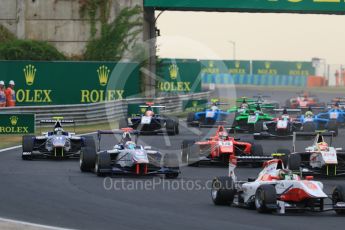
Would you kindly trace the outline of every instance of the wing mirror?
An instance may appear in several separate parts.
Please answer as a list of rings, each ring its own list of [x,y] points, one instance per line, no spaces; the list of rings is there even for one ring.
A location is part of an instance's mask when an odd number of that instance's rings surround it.
[[[235,141],[240,141],[242,139],[240,138],[234,138]]]
[[[150,146],[146,146],[145,145],[144,150],[151,150],[153,148]]]

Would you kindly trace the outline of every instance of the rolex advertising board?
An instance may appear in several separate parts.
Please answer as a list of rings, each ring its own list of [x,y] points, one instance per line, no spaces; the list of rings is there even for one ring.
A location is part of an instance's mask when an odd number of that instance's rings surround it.
[[[224,60],[200,60],[202,67],[201,72],[204,74],[226,74],[239,75],[243,75],[250,74],[250,61],[234,60],[236,61]]]
[[[173,60],[167,59],[162,60],[157,69],[157,74],[158,78],[157,87],[159,92],[169,93],[173,92],[174,93],[182,93],[180,94],[189,93],[201,92],[201,76],[200,78],[201,70],[201,66],[200,62],[196,61],[183,61],[183,62],[172,59]]]
[[[35,115],[33,114],[0,114],[0,135],[6,135],[27,134],[31,134],[35,133]]]
[[[273,76],[277,75],[298,76],[306,76],[315,75],[315,70],[311,62],[299,62],[277,61],[254,61],[252,62],[253,74],[256,75],[273,75]]]
[[[184,100],[182,101],[183,111],[188,112],[199,112],[205,110],[205,109],[207,106],[208,101],[205,99],[195,100],[197,99],[190,99],[188,100]]]
[[[1,79],[7,83],[11,80],[15,80],[16,102],[17,106],[26,105],[48,105],[71,104],[79,104],[118,100],[131,97],[137,97],[140,92],[139,87],[139,70],[137,63],[92,62],[45,62],[23,61],[0,61],[0,69],[2,73]]]

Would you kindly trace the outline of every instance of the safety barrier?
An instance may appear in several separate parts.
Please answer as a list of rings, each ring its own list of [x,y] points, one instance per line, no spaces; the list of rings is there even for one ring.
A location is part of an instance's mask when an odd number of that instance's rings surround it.
[[[242,75],[220,74],[203,74],[202,77],[202,84],[223,84],[246,85],[270,86],[299,86],[303,87],[307,86],[307,76],[299,76],[277,75]]]
[[[43,119],[50,119],[54,116],[61,116],[65,119],[73,119],[78,124],[97,124],[106,122],[109,120],[116,120],[127,115],[127,105],[130,104],[144,103],[148,101],[152,101],[157,104],[166,106],[165,113],[182,112],[183,108],[183,100],[192,99],[207,99],[211,97],[212,92],[201,92],[203,93],[198,93],[186,95],[179,95],[167,97],[162,97],[153,99],[143,98],[120,100],[109,102],[105,102],[89,104],[54,106],[23,106],[17,107],[1,108],[0,113],[31,113],[36,114],[36,122]]]

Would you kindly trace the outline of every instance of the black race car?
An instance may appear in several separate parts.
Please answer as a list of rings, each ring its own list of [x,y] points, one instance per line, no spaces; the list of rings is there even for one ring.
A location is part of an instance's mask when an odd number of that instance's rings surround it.
[[[81,147],[85,147],[94,146],[93,137],[87,136],[84,137],[76,136],[75,133],[70,132],[66,132],[62,127],[62,123],[76,124],[73,120],[62,120],[62,117],[55,117],[51,120],[41,120],[40,123],[43,124],[54,124],[54,129],[50,132],[42,132],[42,136],[28,135],[23,136],[22,141],[22,150],[23,148],[22,157],[23,160],[32,160],[36,158],[52,158],[56,159],[73,158],[79,158]]]
[[[143,114],[137,114],[127,119],[120,120],[119,125],[119,129],[130,127],[141,132],[141,134],[147,134],[166,133],[169,135],[175,135],[179,134],[179,120],[176,118],[158,114],[153,111],[154,108],[165,108],[165,106],[156,106],[150,102],[145,105],[140,105],[140,107],[143,111]]]

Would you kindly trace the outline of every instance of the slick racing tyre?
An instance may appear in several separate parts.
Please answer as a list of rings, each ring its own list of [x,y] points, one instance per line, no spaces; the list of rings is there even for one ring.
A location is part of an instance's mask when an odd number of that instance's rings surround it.
[[[103,172],[100,170],[111,170],[111,159],[110,154],[109,154],[106,152],[101,152],[97,155],[95,164],[95,168],[94,170],[97,176],[102,177],[106,176],[108,173]]]
[[[263,184],[264,185],[260,185],[256,191],[255,196],[255,206],[257,211],[261,213],[270,213],[274,211],[277,207],[276,189],[275,188],[273,185]]]
[[[338,185],[333,189],[332,198],[332,203],[334,208],[336,208],[336,204],[339,202],[345,202],[345,186],[343,183],[342,185]],[[335,209],[335,212],[339,215],[345,215],[345,209]]]
[[[288,166],[289,170],[295,171],[299,171],[301,166],[301,156],[298,154],[291,154],[290,156],[289,154],[288,161]]]
[[[79,161],[80,165],[80,170],[83,172],[89,172],[93,170],[95,166],[96,156],[96,148],[95,143],[93,137],[89,136],[85,136],[87,137],[84,137],[84,145],[81,149],[80,157]]]
[[[316,128],[314,123],[312,122],[307,122],[303,124],[303,132],[315,132]]]
[[[177,122],[171,119],[168,119],[166,122],[166,126],[167,134],[171,136],[176,135],[179,133],[179,128]]]
[[[26,135],[22,137],[22,142],[23,154],[24,152],[28,153],[32,153],[34,148],[34,144],[35,136],[33,135]],[[25,160],[32,160],[32,155],[26,155],[22,154],[22,159]]]
[[[231,177],[217,177],[212,181],[211,196],[212,200],[215,205],[231,205],[233,202],[234,198],[236,194],[236,190],[234,184],[234,183]]]
[[[327,126],[327,130],[331,132],[334,132],[334,136],[338,136],[338,125],[337,120],[333,119],[329,121]]]
[[[189,113],[188,112],[187,118],[186,122],[187,120],[187,126],[192,126],[193,120],[194,122],[195,113],[191,113],[193,112]]]
[[[254,125],[254,133],[261,133],[263,130],[263,121],[257,121]]]
[[[263,148],[261,144],[252,144],[251,152],[253,156],[262,156],[264,155]]]

